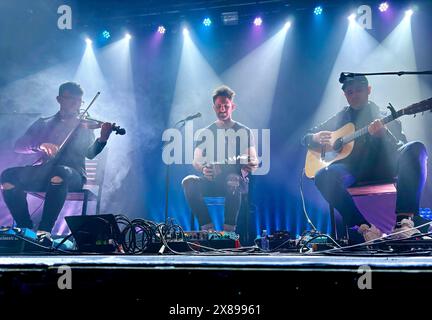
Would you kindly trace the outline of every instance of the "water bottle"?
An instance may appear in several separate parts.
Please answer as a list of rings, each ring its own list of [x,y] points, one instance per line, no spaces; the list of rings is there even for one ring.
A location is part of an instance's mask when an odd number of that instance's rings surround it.
[[[261,249],[265,251],[268,251],[269,249],[269,242],[268,237],[267,230],[262,230],[261,241]]]

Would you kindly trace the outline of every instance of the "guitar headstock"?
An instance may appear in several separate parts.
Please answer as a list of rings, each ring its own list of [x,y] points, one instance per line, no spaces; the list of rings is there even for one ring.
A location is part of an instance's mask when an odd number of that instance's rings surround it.
[[[432,110],[432,98],[431,98],[415,103],[401,110],[404,115],[411,115],[430,110]]]

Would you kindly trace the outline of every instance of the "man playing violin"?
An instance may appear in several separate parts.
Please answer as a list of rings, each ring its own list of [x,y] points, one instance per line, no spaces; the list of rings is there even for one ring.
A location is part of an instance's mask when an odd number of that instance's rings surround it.
[[[201,230],[213,231],[215,227],[210,218],[208,210],[202,197],[209,196],[225,196],[224,230],[229,236],[236,237],[235,232],[238,215],[241,203],[241,194],[247,192],[247,175],[258,167],[257,155],[252,130],[232,119],[232,114],[236,107],[233,101],[235,93],[228,86],[223,86],[216,89],[213,94],[213,109],[218,120],[201,131],[194,152],[193,166],[203,176],[189,175],[183,179],[182,184],[186,198],[192,212],[198,219]]]
[[[315,184],[325,199],[335,208],[339,211],[348,227],[358,231],[366,241],[372,240],[382,236],[382,231],[366,220],[357,207],[347,189],[357,182],[367,182],[397,179],[396,221],[393,231],[395,238],[408,238],[420,232],[415,227],[425,222],[418,214],[421,194],[426,180],[426,172],[427,152],[425,146],[417,141],[408,143],[399,121],[394,121],[385,126],[379,119],[383,116],[376,104],[368,100],[372,88],[365,76],[347,77],[342,86],[342,89],[349,105],[327,121],[310,130],[303,139],[303,143],[310,148],[316,148],[324,147],[329,144],[331,137],[331,132],[350,122],[354,123],[356,129],[368,126],[368,133],[356,141],[352,152],[347,158],[337,161],[318,171],[315,177]]]
[[[68,191],[81,190],[86,181],[85,157],[92,159],[103,150],[112,131],[112,123],[102,123],[100,137],[95,140],[93,131],[80,125],[58,154],[60,146],[69,134],[79,123],[78,115],[82,101],[83,91],[78,84],[71,82],[60,84],[57,100],[61,109],[53,116],[39,119],[16,141],[15,152],[27,154],[36,154],[41,157],[33,166],[17,167],[7,169],[1,173],[1,187],[4,200],[18,228],[34,228],[29,212],[25,191],[47,192],[41,221],[37,230],[37,235],[41,242],[50,242],[50,233],[64,204]]]

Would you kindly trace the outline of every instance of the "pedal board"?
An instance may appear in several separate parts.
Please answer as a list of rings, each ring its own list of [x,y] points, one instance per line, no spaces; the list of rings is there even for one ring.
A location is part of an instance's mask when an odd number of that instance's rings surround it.
[[[58,248],[62,250],[73,250],[74,246],[72,242],[68,240],[63,243],[60,243],[64,238],[54,239],[51,247],[47,247],[41,246],[37,240],[37,235],[33,230],[26,228],[22,228],[0,227],[0,255],[7,254],[29,254],[52,253],[52,248]]]
[[[228,233],[213,231],[215,232],[199,231],[193,231],[189,232],[184,232],[183,237],[172,237],[166,239],[170,249],[179,252],[189,252],[194,250],[199,251],[210,251],[213,249],[226,249],[239,248],[240,244],[239,240],[230,238],[232,235]],[[159,240],[148,245],[146,253],[161,253],[162,244]],[[164,248],[163,252],[167,253],[169,248]]]
[[[26,249],[30,246],[28,243],[32,241],[36,241],[37,236],[33,230],[25,228],[0,227],[0,254],[20,254],[27,251]]]

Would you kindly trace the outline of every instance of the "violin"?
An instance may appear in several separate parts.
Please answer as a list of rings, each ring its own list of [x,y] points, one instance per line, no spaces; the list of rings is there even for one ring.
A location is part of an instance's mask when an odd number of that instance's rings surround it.
[[[81,126],[88,129],[98,129],[102,127],[103,123],[106,123],[103,121],[97,120],[87,116],[80,120],[80,126]],[[125,129],[115,125],[113,122],[112,127],[112,131],[119,135],[123,135],[127,134]]]

